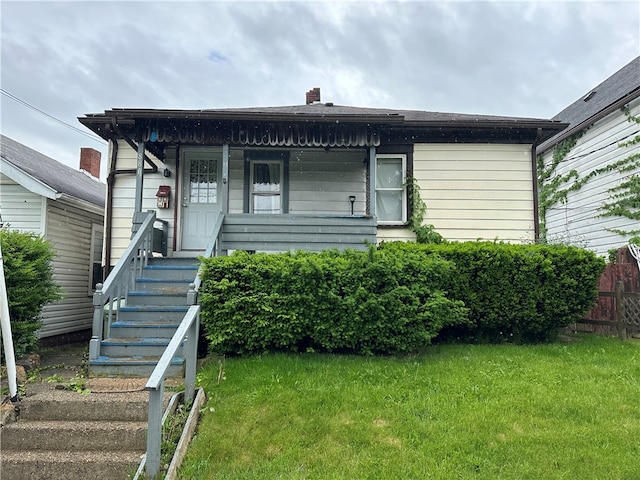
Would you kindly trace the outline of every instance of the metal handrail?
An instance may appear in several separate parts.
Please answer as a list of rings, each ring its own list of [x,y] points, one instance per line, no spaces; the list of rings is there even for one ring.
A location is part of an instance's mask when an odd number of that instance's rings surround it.
[[[126,302],[129,291],[134,288],[136,278],[140,277],[152,254],[153,246],[153,226],[156,219],[155,211],[149,211],[140,227],[133,237],[129,245],[114,268],[110,273],[104,283],[96,285],[96,290],[93,296],[94,311],[92,337],[90,341],[89,354],[90,360],[96,360],[100,355],[100,343],[103,338],[108,338],[110,326],[118,315],[122,302]],[[109,308],[106,323],[106,332],[104,331],[105,323],[104,309],[107,304]]]
[[[200,307],[199,305],[191,305],[144,387],[149,393],[147,444],[147,450],[145,458],[146,477],[153,478],[159,473],[161,456],[162,422],[162,414],[164,387],[164,380],[172,360],[184,339],[185,375],[185,385],[184,402],[188,405],[194,398]]]

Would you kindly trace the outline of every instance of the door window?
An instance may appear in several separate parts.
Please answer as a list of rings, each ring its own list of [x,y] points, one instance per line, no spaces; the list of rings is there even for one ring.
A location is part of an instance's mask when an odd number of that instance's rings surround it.
[[[190,159],[189,188],[190,188],[189,199],[190,203],[217,203],[218,185],[217,170],[217,161],[213,159]]]

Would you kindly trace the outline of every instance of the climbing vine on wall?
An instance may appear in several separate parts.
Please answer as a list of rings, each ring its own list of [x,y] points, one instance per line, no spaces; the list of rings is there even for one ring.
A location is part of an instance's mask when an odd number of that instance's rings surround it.
[[[549,208],[558,203],[565,203],[570,192],[579,190],[587,183],[600,175],[616,171],[624,177],[623,181],[608,190],[608,200],[599,208],[601,217],[623,217],[640,221],[640,176],[637,172],[640,168],[640,153],[634,153],[612,164],[596,169],[581,177],[577,170],[573,169],[561,176],[556,173],[557,168],[566,158],[569,153],[575,146],[580,137],[586,133],[587,128],[558,143],[554,148],[551,163],[546,167],[542,156],[537,157],[537,167],[539,194],[539,213],[541,238],[545,239],[547,234],[546,221],[546,214]],[[640,143],[640,135],[636,135],[633,139],[617,144],[621,148],[627,148]],[[640,123],[640,117],[631,115],[629,108],[625,106],[622,110],[629,122]],[[608,229],[613,232],[622,235],[634,235],[640,233],[640,229],[628,231]]]
[[[540,235],[542,239],[546,238],[547,231],[546,224],[546,214],[549,208],[559,202],[565,202],[567,198],[568,193],[573,189],[573,185],[568,183],[574,180],[578,180],[579,176],[578,171],[574,169],[563,175],[557,175],[556,170],[576,144],[578,140],[586,131],[586,129],[571,136],[559,143],[554,147],[552,159],[551,163],[546,167],[542,155],[537,156],[537,174],[538,178]]]
[[[412,176],[409,176],[406,183],[411,215],[408,222],[409,229],[415,233],[417,243],[441,243],[445,240],[439,233],[435,231],[435,227],[431,224],[424,225],[423,222],[426,214],[427,206],[420,194],[420,188],[416,179]]]
[[[640,221],[640,173],[640,153],[635,153],[628,156],[615,164],[615,169],[622,174],[628,174],[620,184],[609,189],[609,200],[601,208],[601,217],[613,217],[618,216]],[[632,139],[618,145],[623,148],[630,147],[640,144],[640,133]],[[640,229],[628,230],[609,229],[610,231],[623,235],[636,235],[640,234]],[[640,117],[631,115],[628,107],[624,107],[622,110],[627,117],[628,121],[640,124]]]

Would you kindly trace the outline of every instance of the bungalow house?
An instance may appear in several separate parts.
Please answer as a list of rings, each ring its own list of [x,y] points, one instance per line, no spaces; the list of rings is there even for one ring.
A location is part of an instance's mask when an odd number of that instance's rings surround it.
[[[365,248],[367,243],[414,238],[407,225],[412,213],[406,186],[410,177],[420,188],[421,195],[428,208],[426,221],[448,240],[497,239],[514,242],[532,241],[538,236],[535,147],[566,127],[562,122],[537,119],[349,107],[320,102],[320,88],[307,92],[305,105],[276,107],[188,110],[114,109],[78,118],[81,123],[110,143],[105,240],[106,266],[123,280],[107,280],[97,306],[108,301],[117,314],[113,324],[103,325],[102,310],[95,315],[90,363],[96,372],[106,349],[120,352],[107,336],[126,336],[121,326],[134,320],[127,316],[142,303],[161,299],[140,300],[141,295],[158,291],[157,270],[142,271],[140,280],[124,280],[132,268],[118,266],[118,260],[134,263],[144,244],[129,245],[132,237],[155,224],[153,250],[175,260],[239,250],[255,251],[320,250],[328,248]],[[130,307],[119,309],[123,296]],[[124,293],[117,295],[115,283]]]
[[[93,312],[92,296],[95,285],[102,280],[102,259],[105,185],[99,181],[100,163],[100,152],[90,148],[81,149],[80,168],[83,172],[69,167],[3,135],[0,138],[0,206],[4,228],[32,232],[45,238],[53,244],[56,254],[53,264],[54,279],[63,291],[64,299],[44,306],[42,313],[43,325],[39,332],[40,339],[90,329],[92,324]]]
[[[309,91],[307,105],[281,107],[189,110],[113,109],[79,118],[80,122],[110,143],[106,235],[108,265],[112,267],[129,243],[134,212],[155,210],[158,218],[168,223],[167,256],[193,256],[202,253],[211,240],[211,232],[217,218],[224,215],[221,237],[223,250],[287,250],[291,248],[319,249],[328,247],[362,246],[365,239],[371,242],[413,238],[406,226],[410,213],[405,184],[409,176],[415,177],[428,208],[427,219],[448,240],[498,239],[515,242],[532,241],[536,235],[535,147],[566,127],[562,122],[535,119],[347,107],[319,102],[319,88]],[[304,223],[309,224],[308,233],[290,230]],[[330,224],[340,222],[338,233],[330,234]]]
[[[603,255],[609,250],[623,246],[634,236],[640,235],[639,185],[640,171],[640,57],[638,57],[607,79],[587,92],[555,116],[553,120],[570,124],[567,129],[558,133],[538,146],[540,197],[540,219],[543,231],[549,241],[558,241],[583,246]]]

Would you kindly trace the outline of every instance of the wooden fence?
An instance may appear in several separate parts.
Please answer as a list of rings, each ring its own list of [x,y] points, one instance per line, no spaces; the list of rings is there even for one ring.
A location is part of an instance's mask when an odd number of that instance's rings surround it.
[[[629,335],[637,335],[640,330],[640,272],[638,264],[629,251],[627,247],[623,247],[616,253],[616,262],[607,265],[599,281],[599,295],[597,305],[577,324],[573,326],[576,331],[591,332],[603,335],[617,335],[624,339]]]

